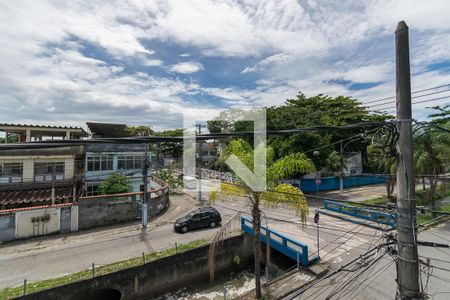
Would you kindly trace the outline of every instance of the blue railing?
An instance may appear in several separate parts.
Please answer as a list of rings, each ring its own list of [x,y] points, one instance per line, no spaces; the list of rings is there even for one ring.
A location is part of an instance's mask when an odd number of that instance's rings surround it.
[[[307,266],[316,261],[320,258],[315,257],[309,261],[308,254],[308,246],[292,239],[271,229],[268,230],[265,226],[261,226],[261,231],[260,238],[263,243],[266,243],[267,235],[267,229],[270,234],[269,244],[270,242],[270,247],[280,252],[294,260],[299,264],[303,266]],[[253,232],[252,221],[244,217],[241,217],[241,226],[242,230],[252,236],[253,236]]]
[[[340,213],[354,217],[386,225],[392,228],[396,228],[396,213],[387,213],[374,210],[370,210],[368,209],[355,206],[348,205],[341,203],[332,201],[324,200],[324,209]]]

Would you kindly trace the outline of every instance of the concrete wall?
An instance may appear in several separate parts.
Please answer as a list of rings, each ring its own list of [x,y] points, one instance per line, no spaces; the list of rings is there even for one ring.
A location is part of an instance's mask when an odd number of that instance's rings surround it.
[[[136,196],[129,196],[130,200],[125,199],[116,202],[111,198],[102,197],[98,198],[93,197],[84,199],[80,198],[79,203],[79,229],[85,229],[99,226],[110,225],[125,222],[133,221],[137,219],[138,202],[135,200]]]
[[[36,237],[54,233],[64,233],[76,231],[78,230],[78,211],[77,206],[73,205],[71,206],[62,204],[58,207],[45,207],[21,209],[13,209],[1,212],[0,213],[0,242],[5,242],[23,238]]]
[[[123,300],[130,299],[149,299],[163,294],[168,291],[177,289],[192,283],[207,282],[209,277],[207,263],[209,246],[204,246],[189,251],[155,261],[144,265],[123,270],[86,280],[23,296],[16,299],[49,299],[82,299],[81,294],[85,296],[88,291],[92,295],[94,291],[104,289],[114,289],[121,292]],[[239,255],[242,265],[251,260],[252,254],[251,238],[247,235],[242,235],[224,240],[218,250],[216,257],[216,272],[221,272],[230,270],[237,267],[233,264],[233,258]],[[93,299],[84,297],[83,299]]]
[[[51,208],[47,209],[39,209],[20,211],[15,212],[16,238],[25,238],[37,236],[45,235],[61,231],[60,230],[60,214],[61,208]]]
[[[132,193],[124,196],[102,196],[82,197],[80,198],[78,207],[79,211],[79,218],[78,223],[79,229],[85,229],[100,226],[116,224],[126,222],[134,221],[141,217],[139,200],[140,202],[141,193]],[[164,211],[169,205],[169,196],[168,189],[166,188],[154,193],[153,192],[148,207],[148,216],[153,217],[158,215]]]

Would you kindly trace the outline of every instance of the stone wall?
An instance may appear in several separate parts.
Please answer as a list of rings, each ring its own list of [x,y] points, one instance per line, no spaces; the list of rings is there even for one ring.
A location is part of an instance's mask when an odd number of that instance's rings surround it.
[[[113,273],[74,283],[23,296],[16,299],[44,299],[48,300],[57,299],[63,300],[67,299],[109,299],[105,297],[99,298],[98,295],[107,291],[120,292],[122,300],[131,299],[151,299],[168,291],[172,291],[192,283],[208,282],[208,245],[194,249],[139,266],[119,271]],[[230,270],[237,267],[233,262],[234,256],[239,256],[242,265],[248,262],[252,259],[252,248],[251,237],[247,235],[241,235],[224,240],[216,255],[216,272],[218,273]]]

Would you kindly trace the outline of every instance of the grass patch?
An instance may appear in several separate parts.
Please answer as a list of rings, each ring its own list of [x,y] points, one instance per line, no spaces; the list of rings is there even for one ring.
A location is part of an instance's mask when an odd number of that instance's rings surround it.
[[[390,200],[390,199],[384,196],[383,196],[376,198],[362,201],[362,203],[366,204],[381,205],[388,203]]]
[[[432,220],[432,213],[428,211],[427,210],[424,214],[419,212],[417,212],[416,217],[416,221],[417,225],[421,225],[427,222]],[[445,205],[440,207],[436,209],[436,211],[449,212],[450,212],[450,203],[449,205]],[[438,215],[439,217],[439,214]]]
[[[450,196],[450,186],[447,182],[443,184],[438,184],[437,186],[433,197],[435,201],[438,201],[449,196]],[[416,189],[417,203],[417,205],[426,205],[430,203],[431,201],[430,193],[430,189],[429,187],[425,189]]]
[[[369,208],[363,204],[381,205],[383,205],[389,202],[389,198],[388,198],[384,196],[381,196],[376,198],[360,201],[362,202],[356,203],[357,202],[351,203],[345,203],[350,206],[365,208]]]
[[[70,283],[92,278],[92,269],[82,271],[57,278],[44,280],[27,284],[27,294],[51,288]],[[139,256],[126,260],[109,264],[96,267],[96,276],[103,275],[128,268],[138,266],[143,264],[143,257]],[[161,251],[145,254],[145,263],[176,254],[177,250],[174,246]],[[8,299],[20,296],[23,294],[23,286],[19,286],[21,287],[7,288],[0,291],[0,299]],[[184,244],[178,245],[178,252],[184,252],[207,244],[208,240],[201,239]]]

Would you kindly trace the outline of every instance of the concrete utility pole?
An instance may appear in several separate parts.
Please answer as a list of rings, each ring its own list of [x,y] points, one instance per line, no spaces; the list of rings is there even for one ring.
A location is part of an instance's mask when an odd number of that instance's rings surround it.
[[[399,139],[397,145],[398,164],[397,171],[397,200],[398,218],[397,216],[398,246],[397,277],[398,290],[400,299],[422,299],[419,286],[419,270],[416,229],[415,177],[414,175],[413,152],[411,91],[410,76],[409,43],[409,29],[404,21],[399,22],[395,32],[396,54],[396,85],[397,127],[399,134]]]
[[[199,151],[199,160],[198,177],[198,202],[199,200],[200,204],[203,204],[202,198],[201,183],[202,174],[201,173],[201,157],[202,159],[201,153],[202,149],[201,148],[201,143],[199,139],[198,143]],[[201,128],[206,126],[199,123],[196,125],[198,128],[198,135],[201,135]]]
[[[147,211],[148,201],[147,193],[148,185],[148,170],[149,166],[148,161],[148,150],[149,144],[145,143],[144,161],[143,172],[143,183],[144,189],[143,193],[142,212],[142,226],[143,228],[147,228],[148,224],[148,215],[147,217],[148,209]]]
[[[340,192],[343,192],[344,188],[344,170],[343,172],[344,167],[344,163],[343,152],[344,148],[343,146],[343,142],[341,139],[340,144],[340,172],[339,176],[340,186]]]

